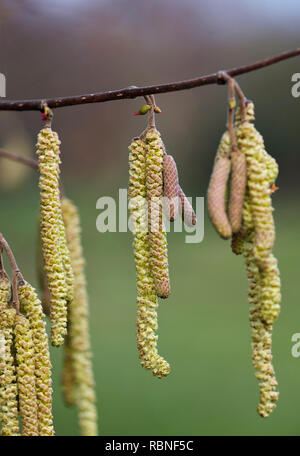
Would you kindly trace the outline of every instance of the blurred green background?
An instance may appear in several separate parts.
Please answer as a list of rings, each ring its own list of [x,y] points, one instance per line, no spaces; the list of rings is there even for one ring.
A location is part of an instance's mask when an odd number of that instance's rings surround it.
[[[172,294],[159,308],[159,351],[171,363],[172,371],[168,378],[159,380],[140,367],[135,337],[136,297],[131,233],[99,233],[96,229],[96,200],[103,195],[117,197],[119,188],[127,188],[128,144],[144,127],[146,119],[132,116],[144,101],[134,100],[61,109],[56,111],[53,125],[62,139],[63,180],[66,194],[76,202],[81,213],[90,303],[90,320],[101,435],[299,435],[300,383],[300,360],[291,357],[292,333],[300,332],[299,283],[300,248],[299,183],[299,122],[300,100],[291,96],[291,75],[300,70],[298,58],[238,78],[247,96],[256,103],[256,126],[264,136],[267,149],[280,164],[279,191],[274,196],[277,236],[275,253],[278,258],[282,277],[282,311],[274,329],[274,363],[279,383],[280,395],[278,406],[270,418],[263,420],[257,415],[258,387],[251,364],[246,277],[243,259],[232,254],[229,243],[219,239],[205,215],[205,237],[201,244],[185,244],[184,233],[171,233],[168,238]],[[86,93],[128,86],[159,83],[182,79],[240,65],[299,46],[300,5],[295,1],[236,2],[232,1],[150,1],[52,1],[50,5],[41,1],[1,1],[0,32],[2,45],[0,49],[0,71],[7,76],[7,98],[41,98]],[[217,86],[208,87],[158,96],[157,102],[164,112],[156,119],[168,151],[176,157],[183,188],[189,196],[204,196],[216,149],[226,121],[226,88]],[[26,279],[37,285],[35,255],[39,199],[36,176],[32,170],[17,188],[8,188],[16,170],[0,160],[0,229],[10,243]],[[39,113],[0,112],[0,146],[15,149],[14,153],[33,154],[36,135],[41,125]],[[63,406],[60,385],[62,350],[53,348],[54,382],[54,414],[56,435],[78,435],[76,412]],[[11,139],[17,137],[22,144],[15,147]]]

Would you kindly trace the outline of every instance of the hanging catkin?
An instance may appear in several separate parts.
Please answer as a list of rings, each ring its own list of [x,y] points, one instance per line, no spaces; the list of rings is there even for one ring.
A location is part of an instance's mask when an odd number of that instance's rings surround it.
[[[62,344],[67,330],[67,302],[68,294],[66,285],[65,266],[61,251],[61,213],[59,189],[59,166],[60,160],[59,156],[60,152],[59,148],[60,142],[56,133],[48,127],[41,130],[38,136],[37,151],[39,162],[40,179],[39,183],[40,191],[40,211],[41,237],[44,261],[44,266],[47,274],[47,278],[51,296],[50,302],[51,336],[51,341],[53,345],[58,346]]]
[[[227,239],[231,237],[232,231],[226,211],[226,195],[227,183],[229,178],[231,167],[230,153],[231,151],[231,143],[229,133],[226,131],[223,135],[220,142],[217,153],[212,173],[209,184],[207,195],[207,202],[208,210],[211,221],[215,228],[222,238]]]
[[[247,161],[247,194],[244,205],[242,226],[240,232],[235,234],[232,242],[233,252],[238,253],[244,252],[249,284],[248,294],[250,306],[250,320],[252,331],[252,358],[253,366],[257,371],[255,375],[260,383],[260,399],[257,412],[263,417],[268,417],[276,405],[279,394],[276,390],[277,384],[272,363],[272,325],[277,318],[280,310],[280,277],[276,259],[271,252],[274,241],[275,231],[272,213],[273,209],[271,199],[272,188],[278,173],[278,167],[274,159],[268,155],[264,148],[262,137],[257,132],[250,121],[254,120],[254,107],[251,102],[247,107],[245,122],[241,122],[239,113],[237,113],[237,135],[238,145],[242,153],[244,153]]]
[[[13,354],[13,338],[15,319],[15,310],[7,307],[10,294],[10,282],[6,277],[2,277],[0,281],[0,329],[2,348],[0,358],[0,411],[1,433],[2,436],[15,436],[19,435],[18,406],[18,399],[17,401],[18,390],[16,380],[16,372]]]
[[[73,202],[66,198],[62,198],[62,214],[65,227],[67,243],[70,254],[72,268],[74,275],[74,298],[69,307],[69,331],[66,343],[65,362],[63,378],[63,389],[70,388],[70,390],[65,396],[70,406],[74,404],[78,407],[79,426],[82,436],[94,436],[98,435],[97,424],[97,415],[95,389],[95,385],[92,367],[92,359],[90,343],[88,319],[89,315],[88,302],[88,298],[84,268],[84,262],[83,251],[81,243],[81,230],[79,214],[76,207]]]
[[[170,155],[164,153],[163,158],[163,182],[165,202],[165,209],[166,215],[170,221],[174,221],[178,213],[179,204],[178,189],[179,184],[178,181],[178,173],[176,164],[174,158]]]
[[[163,181],[163,150],[162,141],[159,132],[154,128],[149,128],[146,134],[145,141],[147,153],[146,158],[146,195],[148,204],[149,241],[151,256],[151,268],[156,290],[157,296],[163,298],[167,298],[170,291],[170,286],[168,266],[168,257],[166,233],[163,226],[162,213]]]
[[[149,233],[147,219],[147,204],[146,199],[147,195],[146,184],[146,156],[149,150],[146,144],[141,139],[134,139],[129,148],[130,152],[129,157],[129,206],[133,223],[134,247],[134,253],[136,269],[137,285],[137,303],[138,307],[137,316],[137,336],[139,355],[143,367],[151,369],[154,375],[161,378],[169,374],[170,367],[166,360],[159,355],[157,349],[157,341],[158,337],[155,333],[158,327],[157,320],[157,314],[158,304],[154,282],[151,270],[151,252],[149,238]],[[159,150],[159,143],[156,148],[158,159],[157,173],[153,172],[156,178],[158,173],[158,185],[160,185],[161,156]],[[151,160],[150,163],[154,164],[154,157],[150,156]],[[159,139],[157,133],[154,134],[155,140]],[[148,139],[149,141],[153,133]]]
[[[52,395],[51,364],[48,344],[48,340],[42,307],[40,300],[39,300],[33,287],[27,282],[19,282],[18,290],[21,310],[28,319],[33,341],[34,351],[35,380],[37,399],[38,431],[40,436],[54,435],[52,412]]]
[[[179,184],[178,187],[178,196],[180,201],[180,205],[181,215],[183,220],[186,225],[190,227],[194,226],[197,222],[196,215],[194,211],[192,206],[186,196]]]
[[[246,158],[244,153],[239,150],[233,150],[231,156],[231,175],[230,192],[230,196],[228,210],[228,214],[231,227],[233,233],[237,233],[241,229],[243,208],[247,181],[247,171]]]
[[[254,106],[251,102],[247,107],[247,115],[246,122],[240,122],[236,129],[236,133],[239,149],[245,154],[247,162],[248,185],[250,202],[255,226],[255,251],[254,249],[255,258],[262,264],[271,252],[273,247],[275,236],[275,230],[272,212],[273,212],[271,197],[272,192],[271,187],[277,177],[278,171],[277,165],[273,158],[269,156],[265,150],[262,136],[258,132],[250,121],[254,116]]]
[[[15,320],[15,326],[14,330],[17,370],[17,380],[19,399],[20,414],[22,422],[22,435],[27,436],[39,436],[38,425],[38,412],[37,395],[35,377],[35,357],[32,332],[30,328],[29,321],[22,315],[16,315]]]

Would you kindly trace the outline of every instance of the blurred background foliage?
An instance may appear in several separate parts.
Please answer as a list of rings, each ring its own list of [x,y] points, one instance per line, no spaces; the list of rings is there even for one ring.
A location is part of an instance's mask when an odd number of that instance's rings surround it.
[[[185,244],[183,232],[169,235],[169,247],[172,293],[167,302],[162,302],[159,311],[159,349],[172,365],[172,372],[168,379],[158,380],[139,366],[135,338],[135,275],[130,233],[98,233],[96,229],[96,200],[103,195],[118,196],[118,189],[127,187],[128,143],[144,128],[145,118],[132,116],[144,101],[134,100],[72,107],[56,110],[53,126],[62,139],[63,178],[66,194],[78,204],[81,212],[91,311],[91,330],[101,435],[299,435],[298,411],[300,407],[300,361],[291,357],[291,335],[300,330],[299,289],[300,228],[299,205],[299,120],[300,100],[291,96],[291,75],[300,70],[298,58],[237,78],[246,94],[256,105],[256,127],[263,133],[267,149],[280,164],[279,191],[274,196],[277,237],[275,252],[279,259],[283,285],[282,313],[274,329],[274,361],[280,387],[279,406],[270,418],[264,421],[256,414],[258,387],[251,365],[246,280],[243,260],[231,254],[229,243],[219,240],[205,215],[205,238],[201,244]],[[0,4],[0,70],[7,78],[7,98],[42,98],[94,92],[128,86],[170,82],[244,64],[299,46],[300,5],[296,0],[239,2],[233,1],[126,0],[106,1],[54,0],[50,2],[2,0]],[[226,89],[221,86],[208,86],[197,89],[161,95],[156,100],[164,113],[156,118],[167,149],[177,160],[182,185],[189,196],[204,196],[207,186],[216,148],[225,126]],[[36,175],[31,170],[18,188],[10,189],[7,185],[8,164],[0,160],[0,182],[0,228],[12,246],[21,268],[27,279],[36,285],[35,247],[39,200]],[[33,154],[36,136],[42,122],[38,112],[0,112],[0,146],[24,155]],[[78,434],[75,412],[62,406],[60,383],[62,352],[53,348],[55,402],[54,409],[57,436]]]

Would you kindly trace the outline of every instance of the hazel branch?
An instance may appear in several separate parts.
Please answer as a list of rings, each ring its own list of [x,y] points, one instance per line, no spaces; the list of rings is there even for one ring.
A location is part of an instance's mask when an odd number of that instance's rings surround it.
[[[212,74],[182,81],[163,84],[140,87],[132,86],[117,90],[111,90],[104,92],[73,96],[43,99],[23,100],[0,100],[0,110],[27,111],[43,111],[43,104],[47,104],[48,108],[57,108],[92,103],[97,103],[125,99],[133,99],[141,96],[185,90],[206,85],[215,84],[224,84],[225,80],[220,75],[220,71]],[[300,48],[298,48],[272,57],[257,61],[251,64],[226,70],[225,71],[230,77],[234,77],[260,69],[261,69],[287,59],[300,55]]]
[[[7,151],[0,149],[0,157],[3,157],[10,160],[21,163],[30,167],[36,170],[38,170],[38,163],[36,160],[20,156],[17,155]]]

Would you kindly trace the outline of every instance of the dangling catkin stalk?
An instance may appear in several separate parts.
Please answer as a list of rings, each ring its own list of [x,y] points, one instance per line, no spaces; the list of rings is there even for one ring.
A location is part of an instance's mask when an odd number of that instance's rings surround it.
[[[40,196],[41,237],[44,261],[44,266],[47,274],[47,278],[51,295],[51,308],[50,312],[51,326],[51,341],[53,345],[58,346],[62,344],[67,330],[67,305],[68,293],[66,285],[65,265],[61,250],[62,241],[60,196],[59,191],[59,166],[60,160],[59,156],[60,152],[59,148],[60,142],[56,133],[48,127],[41,130],[38,136],[37,151],[39,158],[39,165],[40,177],[39,186],[41,191]]]
[[[17,401],[18,390],[16,382],[16,372],[13,354],[12,352],[13,344],[13,339],[15,316],[15,310],[7,307],[8,302],[10,295],[10,281],[6,278],[3,277],[0,282],[0,331],[1,339],[0,370],[0,410],[1,432],[1,436],[15,436],[19,435],[18,406],[18,399]]]
[[[37,394],[35,376],[35,356],[32,333],[28,320],[22,315],[17,314],[15,320],[15,326],[14,330],[17,368],[17,381],[19,397],[19,402],[20,414],[22,422],[22,435],[27,436],[37,436],[39,435]]]
[[[226,190],[231,168],[230,154],[231,150],[231,143],[229,133],[226,131],[223,135],[220,142],[217,153],[212,173],[209,184],[207,195],[207,202],[208,210],[211,221],[215,228],[222,238],[227,239],[231,237],[232,231],[226,211]]]
[[[40,436],[54,435],[52,412],[52,395],[51,364],[48,343],[48,338],[41,303],[37,296],[33,287],[28,282],[20,282],[18,288],[21,310],[26,316],[29,322],[33,342],[34,350],[35,380],[37,399],[38,431]]]
[[[148,202],[148,206],[149,242],[151,255],[151,268],[156,290],[157,296],[163,298],[167,298],[170,292],[170,286],[168,266],[168,257],[166,233],[163,226],[162,213],[163,181],[163,146],[159,132],[154,128],[149,128],[146,134],[145,141],[147,151],[146,160],[146,195]]]
[[[130,152],[129,157],[129,206],[133,223],[134,249],[137,283],[137,302],[138,306],[137,317],[137,335],[139,354],[142,366],[152,370],[153,374],[159,378],[169,375],[170,370],[170,366],[165,359],[158,354],[157,347],[157,341],[158,337],[155,332],[158,326],[157,321],[157,314],[158,304],[154,282],[151,270],[151,252],[149,238],[149,233],[147,219],[147,203],[146,199],[147,195],[146,184],[146,156],[148,149],[145,143],[139,139],[134,139],[129,148]],[[158,167],[157,165],[158,175],[158,185],[160,185],[159,172],[161,164],[161,156],[157,146]],[[154,167],[155,158],[150,156],[151,160],[151,165]]]
[[[69,332],[66,343],[65,362],[63,379],[64,385],[64,389],[70,388],[67,399],[73,406],[74,401],[78,409],[79,420],[79,424],[82,436],[94,436],[98,435],[97,424],[97,415],[94,379],[92,367],[90,340],[88,322],[89,313],[88,306],[88,299],[85,274],[84,269],[84,260],[81,242],[81,231],[79,214],[73,202],[63,197],[62,202],[62,214],[65,227],[67,243],[70,254],[72,268],[75,280],[74,285],[74,298],[69,307]],[[66,369],[71,369],[67,374]]]

